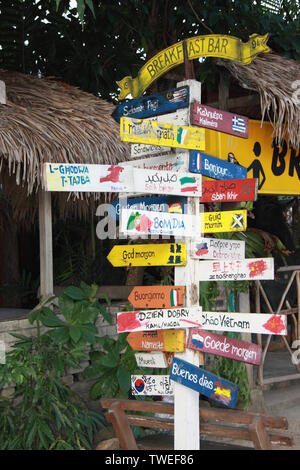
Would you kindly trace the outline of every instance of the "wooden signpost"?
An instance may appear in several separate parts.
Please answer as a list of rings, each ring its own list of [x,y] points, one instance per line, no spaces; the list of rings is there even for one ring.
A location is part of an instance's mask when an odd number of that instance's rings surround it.
[[[133,395],[154,396],[172,396],[174,393],[174,388],[169,375],[131,375],[131,390]]]
[[[190,237],[195,233],[196,227],[196,222],[198,222],[198,227],[200,227],[201,220],[192,218],[192,216],[178,213],[160,212],[138,210],[126,209],[122,209],[120,217],[120,233],[133,236],[146,234],[147,235],[164,235],[186,237]]]
[[[201,326],[199,322],[200,314],[202,310],[201,307],[182,307],[178,308],[145,310],[126,312],[121,312],[117,314],[117,333],[135,331],[148,331],[164,329],[190,328],[194,326]]]
[[[135,356],[136,362],[138,367],[145,368],[166,368],[168,367],[167,363],[167,359],[164,353],[159,351],[151,351],[153,352],[140,353],[136,353]]]
[[[219,180],[238,179],[243,179],[247,178],[247,168],[237,164],[231,163],[225,160],[218,158],[212,156],[196,150],[190,152],[189,166],[189,170],[194,173],[198,173],[211,178]]]
[[[189,332],[187,347],[193,349],[206,353],[221,356],[251,364],[258,365],[261,363],[262,351],[262,347],[259,345],[240,340],[226,336],[219,335],[214,333],[195,328],[191,328]]]
[[[200,261],[199,264],[198,277],[199,281],[230,281],[253,280],[270,280],[274,279],[274,258],[249,258],[242,260],[233,260],[229,261],[219,260],[218,261],[210,260]]]
[[[123,117],[139,118],[144,119],[152,116],[156,116],[165,113],[176,111],[176,109],[184,108],[189,106],[189,87],[185,86],[172,89],[160,94],[155,94],[127,101],[120,103],[112,114],[112,117],[118,122],[120,122],[120,118]]]
[[[222,180],[206,181],[202,181],[202,195],[200,199],[201,203],[214,202],[230,202],[253,201],[257,200],[257,194],[258,180],[255,178],[250,178],[246,179]]]
[[[177,330],[158,330],[150,331],[132,332],[128,334],[126,339],[129,344],[133,350],[138,351],[153,351],[176,352],[181,352],[185,350],[185,330],[175,329]]]
[[[211,212],[206,212],[202,215],[201,213],[203,224],[201,231],[204,233],[231,232],[236,231],[242,231],[246,230],[247,224],[247,210],[237,210],[233,211]]]
[[[236,405],[238,390],[237,385],[217,376],[182,359],[174,357],[172,363],[170,375],[170,379],[196,391],[207,397],[223,404],[230,408],[234,408]]]
[[[248,138],[249,128],[249,121],[247,117],[235,114],[217,109],[198,103],[193,103],[191,111],[191,121],[192,125],[198,126],[210,129],[232,135],[244,138]]]
[[[202,128],[179,125],[172,124],[164,122],[121,117],[121,121],[120,130],[121,140],[126,142],[150,144],[186,149],[205,150],[205,132]]]
[[[234,312],[235,313],[221,312],[211,312],[203,311],[200,316],[199,321],[201,324],[200,330],[235,332],[242,333],[248,333],[267,334],[286,335],[287,333],[287,316],[283,314],[282,315],[268,314],[240,313]]]
[[[184,265],[187,259],[186,246],[184,243],[174,243],[170,244],[149,244],[141,245],[143,244],[131,245],[115,245],[110,252],[107,257],[113,266],[118,267],[145,266],[173,266]]]
[[[174,171],[161,171],[133,168],[135,191],[142,193],[178,195],[187,196],[200,197],[202,193],[202,182],[201,175],[193,175],[189,173]]]
[[[154,308],[170,308],[179,306],[183,306],[184,302],[185,290],[185,286],[176,286],[157,285],[153,286],[135,286],[128,297],[128,301],[132,304],[134,308],[145,308],[149,309]]]
[[[171,148],[170,147],[166,147],[154,145],[141,144],[137,143],[135,144],[131,144],[131,153],[130,151],[131,158],[135,158],[135,157],[152,155],[166,153],[166,152],[170,152]]]
[[[155,156],[123,162],[121,164],[127,165],[131,165],[136,168],[139,168],[151,170],[177,171],[179,170],[188,171],[188,167],[189,163],[188,157],[182,152],[176,153],[168,153],[167,155],[163,155]]]
[[[245,241],[231,239],[205,238],[198,238],[192,245],[192,252],[191,257],[198,259],[202,259],[229,260],[243,260],[245,257]]]
[[[139,210],[161,212],[179,213],[184,214],[185,206],[185,201],[186,201],[184,196],[153,196],[149,197],[142,197],[125,199],[121,198],[114,201],[108,211],[108,214],[114,219],[118,221],[119,219],[121,209],[126,209]]]

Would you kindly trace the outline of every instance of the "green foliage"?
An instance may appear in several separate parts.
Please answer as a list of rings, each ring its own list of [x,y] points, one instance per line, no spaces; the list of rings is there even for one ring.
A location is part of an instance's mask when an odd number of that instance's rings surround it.
[[[5,364],[0,365],[0,390],[7,384],[16,383],[16,389],[10,399],[0,399],[0,446],[2,450],[28,449],[48,450],[52,449],[59,450],[90,449],[92,445],[94,432],[100,427],[104,427],[104,419],[102,415],[88,409],[84,402],[64,383],[63,379],[69,368],[79,369],[79,361],[87,356],[83,349],[95,346],[97,329],[94,325],[99,313],[105,313],[95,297],[97,286],[88,286],[82,283],[81,289],[70,286],[57,298],[61,316],[45,306],[32,312],[29,318],[30,323],[36,325],[36,336],[32,337],[16,334],[12,335],[18,340],[7,354]],[[41,326],[49,328],[41,334]],[[107,311],[104,316],[108,319]]]

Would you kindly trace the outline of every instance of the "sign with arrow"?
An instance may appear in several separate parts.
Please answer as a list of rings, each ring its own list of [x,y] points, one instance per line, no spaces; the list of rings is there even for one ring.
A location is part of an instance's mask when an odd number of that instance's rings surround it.
[[[247,178],[249,179],[216,180],[212,181],[210,180],[202,181],[202,195],[200,199],[200,203],[215,202],[230,202],[253,201],[257,200],[257,196],[258,178]]]
[[[182,243],[174,243],[170,244],[152,244],[120,245],[115,245],[110,252],[107,258],[113,266],[118,267],[145,266],[178,266],[185,265],[187,259],[186,244]]]
[[[236,231],[242,231],[246,230],[247,224],[247,210],[237,210],[233,211],[211,212],[205,212],[201,215],[203,222],[202,233],[231,232]]]
[[[137,332],[131,332],[128,334],[126,339],[129,344],[133,350],[138,351],[153,351],[176,352],[183,352],[185,349],[185,330],[178,329],[174,330],[169,330],[164,330],[143,331]]]
[[[274,280],[274,258],[250,258],[242,260],[233,260],[229,261],[219,260],[218,261],[210,260],[200,261],[198,270],[197,271],[198,281],[227,281],[256,280]]]
[[[198,126],[210,129],[243,138],[248,138],[249,130],[249,121],[247,117],[220,110],[198,103],[192,103],[191,120],[192,125]]]
[[[234,260],[241,260],[245,258],[245,241],[231,239],[205,238],[203,237],[192,243],[192,258],[201,259],[206,259],[227,260],[225,261]]]
[[[189,167],[189,171],[194,173],[198,173],[211,178],[219,180],[234,179],[240,179],[247,178],[247,168],[227,161],[195,150],[190,151]]]
[[[154,308],[170,308],[184,305],[185,286],[176,286],[156,285],[154,286],[135,286],[128,297],[128,301],[132,304],[134,308],[145,308],[149,309]]]

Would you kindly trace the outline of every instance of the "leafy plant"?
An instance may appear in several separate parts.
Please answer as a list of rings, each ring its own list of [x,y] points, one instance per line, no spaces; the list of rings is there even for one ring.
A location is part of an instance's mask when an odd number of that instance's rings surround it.
[[[9,399],[0,398],[0,448],[10,450],[18,449],[27,450],[31,449],[46,450],[54,449],[59,450],[90,449],[92,445],[93,435],[97,428],[104,427],[104,419],[102,415],[87,408],[83,400],[64,383],[63,378],[70,368],[79,369],[80,360],[88,355],[84,349],[93,348],[97,340],[97,332],[95,322],[100,312],[111,323],[111,318],[95,297],[97,286],[88,286],[82,283],[81,289],[71,286],[61,293],[58,298],[60,316],[46,305],[32,312],[29,318],[30,323],[36,325],[36,336],[32,337],[16,334],[12,335],[19,340],[6,355],[6,363],[0,366],[0,390],[6,385],[16,384],[15,391]],[[48,327],[46,331],[42,333],[41,327]],[[55,300],[51,298],[48,302]]]

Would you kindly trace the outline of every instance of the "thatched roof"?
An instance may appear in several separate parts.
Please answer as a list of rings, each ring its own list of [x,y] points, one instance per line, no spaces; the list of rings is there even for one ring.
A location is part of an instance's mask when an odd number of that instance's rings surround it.
[[[24,198],[29,202],[42,185],[41,176],[42,162],[88,163],[109,164],[127,160],[129,151],[128,145],[120,140],[119,126],[111,116],[115,106],[88,93],[82,91],[65,83],[9,71],[0,70],[0,80],[4,81],[6,86],[7,104],[0,104],[0,158],[1,170],[0,177],[4,192],[13,198],[13,204],[17,217],[22,217],[27,213]],[[62,212],[73,206],[72,210],[78,212],[83,211],[88,198],[93,199],[97,198],[97,193],[76,195],[86,203],[66,204],[68,195],[60,193],[56,195],[60,200],[60,208]]]
[[[222,60],[219,63],[225,66],[230,72],[239,81],[240,85],[246,87],[259,93],[260,97],[262,120],[265,118],[272,123],[274,130],[273,137],[278,137],[279,141],[288,135],[291,143],[295,148],[300,148],[300,62],[291,59],[287,59],[273,52],[270,52],[256,57],[251,64],[245,65],[229,60]]]

